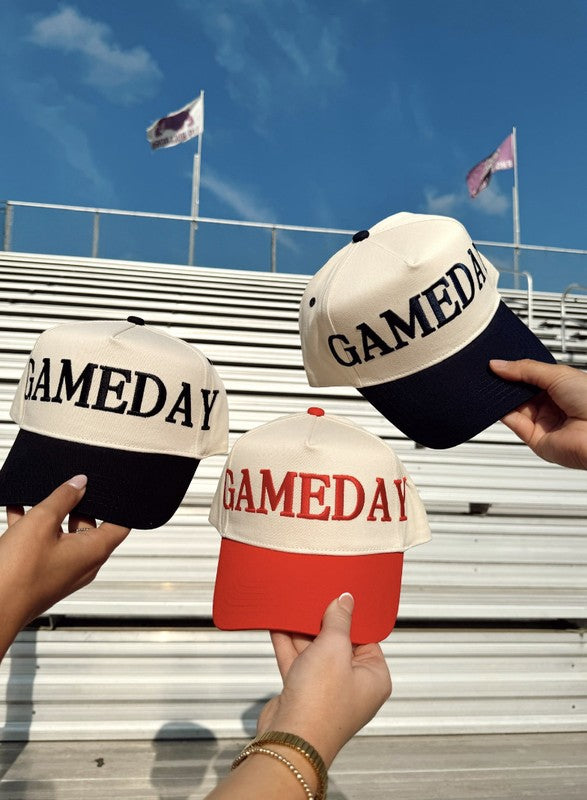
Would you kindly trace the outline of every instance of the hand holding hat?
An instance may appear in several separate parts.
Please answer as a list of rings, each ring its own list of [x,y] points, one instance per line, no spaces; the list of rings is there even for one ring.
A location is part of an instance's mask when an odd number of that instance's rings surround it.
[[[196,348],[131,316],[126,320],[102,320],[67,323],[44,331],[39,337],[29,357],[11,406],[11,418],[21,427],[0,473],[0,505],[17,504],[31,507],[46,497],[56,484],[79,472],[89,475],[89,486],[77,511],[99,519],[108,519],[125,527],[153,529],[167,522],[181,503],[201,459],[227,451],[228,433],[227,399],[223,383],[206,356]]]
[[[345,591],[351,592],[356,602],[351,634],[354,644],[382,641],[393,628],[398,613],[404,551],[431,538],[425,510],[412,481],[396,454],[385,442],[344,418],[326,414],[319,408],[309,408],[308,413],[285,416],[249,431],[236,441],[228,457],[212,503],[209,521],[223,534],[214,593],[213,619],[220,629],[268,629],[318,635],[325,605]]]
[[[543,391],[516,409],[505,415],[502,421],[513,431],[538,455],[547,461],[577,469],[587,469],[587,375],[580,370],[564,365],[554,365],[528,360],[510,362],[493,360],[489,363],[494,372],[504,379],[510,381],[521,381],[535,385]]]
[[[459,221],[446,217],[401,212],[356,235],[351,242],[334,255],[308,283],[300,306],[300,328],[304,363],[311,386],[354,385],[375,408],[415,442],[434,448],[447,448],[466,441],[533,396],[539,390],[526,383],[508,383],[489,370],[489,358],[512,359],[529,358],[552,363],[554,359],[540,341],[502,301],[497,290],[498,272],[478,250]]]
[[[271,637],[281,675],[284,682],[284,691],[265,706],[258,720],[257,731],[259,735],[270,729],[288,731],[303,737],[315,745],[328,766],[345,743],[372,718],[391,693],[391,679],[380,645],[375,642],[352,647],[350,633],[354,604],[352,595],[345,593],[328,605],[323,616],[321,631],[312,642],[283,632],[272,632]]]
[[[114,549],[126,538],[131,529],[104,522],[96,529],[94,520],[84,519],[70,513],[86,493],[86,476],[78,475],[63,484],[25,514],[22,508],[9,507],[7,512],[8,528],[0,538],[0,660],[13,639],[23,626],[42,613],[59,600],[91,582]],[[69,512],[69,532],[64,533],[60,525]]]

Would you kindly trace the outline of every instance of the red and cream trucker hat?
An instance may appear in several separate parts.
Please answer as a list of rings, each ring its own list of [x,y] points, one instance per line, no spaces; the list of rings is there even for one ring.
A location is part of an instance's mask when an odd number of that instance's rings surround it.
[[[431,538],[426,513],[413,482],[395,453],[385,442],[345,418],[326,414],[320,408],[311,408],[306,412],[281,417],[244,434],[236,441],[228,457],[212,505],[209,519],[222,536],[213,603],[213,620],[222,630],[269,629],[316,635],[320,630],[322,616],[329,602],[348,590],[356,599],[350,638],[357,644],[384,640],[393,629],[398,611],[404,551]]]
[[[34,505],[74,474],[88,475],[87,490],[76,511],[90,516],[127,527],[149,529],[163,525],[180,505],[201,459],[228,451],[228,415],[226,393],[221,379],[204,354],[191,345],[164,332],[145,325],[142,319],[130,316],[127,320],[89,321],[62,324],[40,334],[19,383],[10,413],[20,429],[0,473],[0,504]]]
[[[431,448],[447,448],[466,441],[536,394],[540,390],[527,384],[504,381],[489,370],[489,360],[530,358],[547,362],[556,360],[538,339],[501,299],[497,289],[498,272],[477,249],[462,224],[452,218],[402,212],[388,217],[370,229],[357,232],[350,243],[333,255],[308,283],[300,307],[300,330],[304,363],[310,386],[354,386],[375,408],[414,441]]]

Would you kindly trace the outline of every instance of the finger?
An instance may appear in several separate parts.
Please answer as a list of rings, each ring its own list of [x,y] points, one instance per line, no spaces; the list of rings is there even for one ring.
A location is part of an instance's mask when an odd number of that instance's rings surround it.
[[[377,661],[385,660],[381,646],[377,643],[370,643],[368,644],[357,645],[353,646],[353,661],[360,662],[376,660]]]
[[[313,641],[315,637],[307,635],[301,634],[292,634],[292,642],[296,652],[299,656],[309,645]]]
[[[560,380],[561,369],[560,365],[541,362],[529,359],[524,359],[516,361],[507,361],[494,359],[489,362],[491,369],[498,375],[504,379],[514,381],[521,381],[538,387],[547,390],[554,381]]]
[[[132,529],[103,521],[97,529],[103,539],[107,544],[113,550],[124,541]]]
[[[270,635],[278,666],[282,679],[284,680],[293,662],[298,654],[293,642],[291,634],[279,631],[271,631]]]
[[[85,492],[87,481],[86,475],[77,475],[61,485],[55,490],[45,499],[32,508],[29,513],[33,517],[38,517],[42,515],[48,515],[54,524],[54,528],[53,532],[58,529],[67,514],[79,503]],[[40,527],[41,532],[45,532],[44,527]]]
[[[25,512],[23,506],[6,506],[7,526],[9,527],[12,525],[24,516]]]
[[[332,601],[327,608],[323,616],[321,633],[319,634],[319,638],[325,635],[340,634],[344,635],[350,642],[350,631],[354,606],[354,597],[349,593],[345,592],[338,598]]]
[[[68,532],[75,532],[81,528],[96,528],[96,520],[87,516],[70,513],[68,521]]]

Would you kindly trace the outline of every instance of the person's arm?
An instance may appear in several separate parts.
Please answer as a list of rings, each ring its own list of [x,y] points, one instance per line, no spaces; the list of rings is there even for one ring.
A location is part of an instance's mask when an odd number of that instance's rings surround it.
[[[64,518],[83,498],[87,481],[86,477],[80,475],[61,485],[46,499],[32,508],[25,514],[22,507],[7,507],[8,528],[0,537],[0,661],[20,630],[29,622],[67,595],[91,582],[108,557],[129,533],[129,529],[103,522],[97,529],[95,521],[70,513],[68,524],[69,532],[63,533],[61,527]]]
[[[321,633],[312,641],[306,637],[276,632],[271,634],[278,664],[284,683],[282,693],[270,701],[261,712],[257,728],[259,734],[271,731],[290,733],[303,738],[317,750],[328,769],[341,748],[373,717],[391,694],[391,678],[379,643],[353,646],[350,640],[350,627],[354,601],[350,595],[344,594],[329,605],[324,614]],[[261,753],[249,756],[207,796],[208,800],[238,799],[251,800],[261,797],[272,800],[302,800],[305,791],[288,767],[273,757]],[[267,747],[290,761],[303,776],[313,795],[317,788],[317,777],[305,757],[286,745],[268,744]]]
[[[502,421],[539,456],[545,460],[576,469],[587,469],[587,374],[570,366],[550,364],[526,359],[512,362],[497,360],[490,361],[491,368],[500,377],[506,380],[519,381],[535,385],[544,391],[503,417]]]

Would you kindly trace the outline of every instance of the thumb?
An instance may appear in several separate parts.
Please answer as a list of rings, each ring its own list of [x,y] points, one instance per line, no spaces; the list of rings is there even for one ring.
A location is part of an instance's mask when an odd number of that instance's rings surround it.
[[[322,621],[321,635],[326,634],[339,633],[344,635],[350,641],[350,632],[352,620],[352,615],[354,607],[354,598],[350,593],[345,592],[338,598],[332,601],[327,608],[324,614]]]
[[[84,475],[77,475],[62,484],[46,498],[31,509],[30,516],[40,516],[41,513],[53,523],[54,529],[58,529],[66,516],[81,500],[85,492],[88,478]]]

